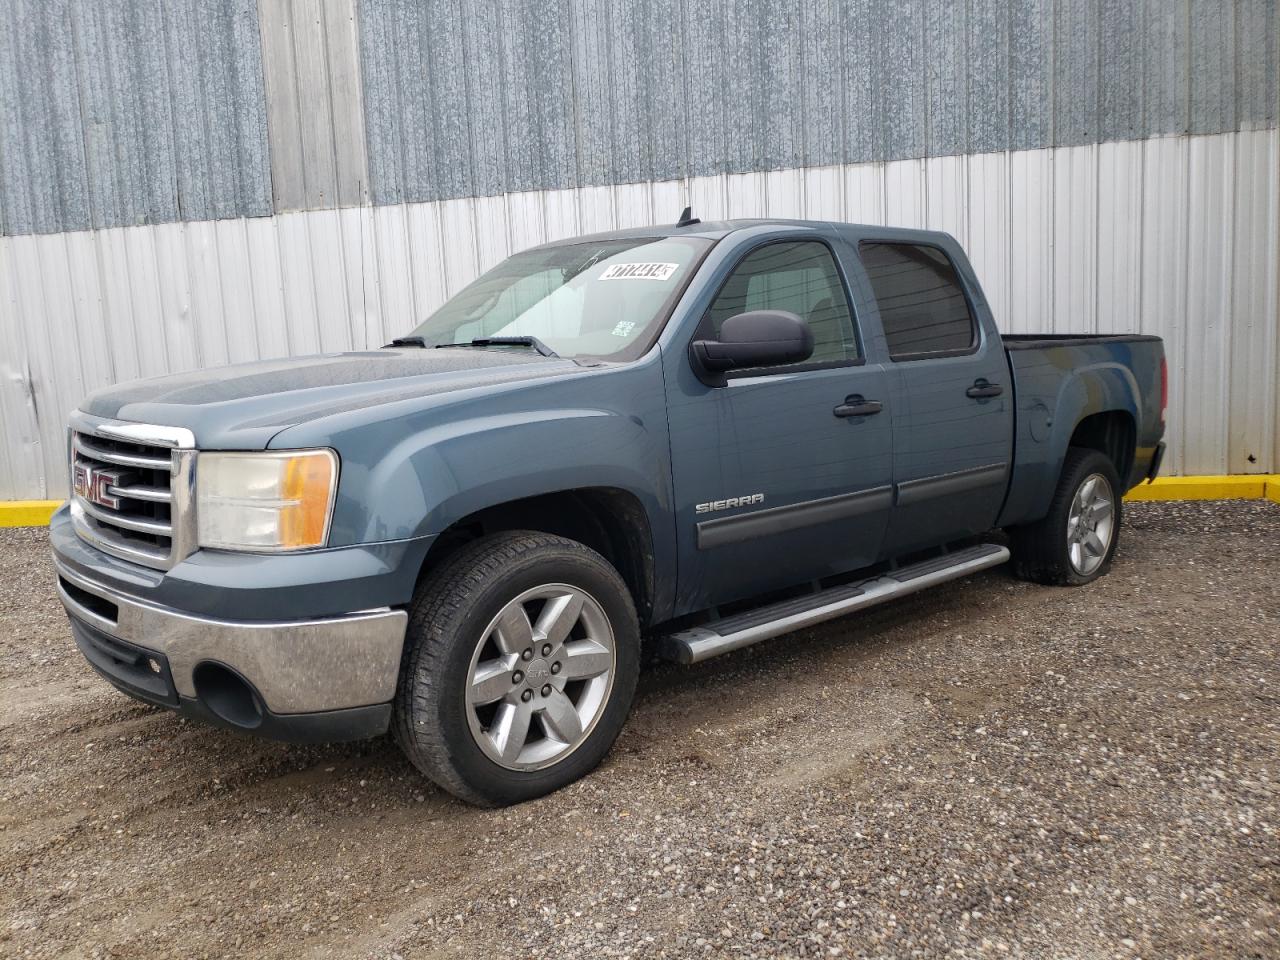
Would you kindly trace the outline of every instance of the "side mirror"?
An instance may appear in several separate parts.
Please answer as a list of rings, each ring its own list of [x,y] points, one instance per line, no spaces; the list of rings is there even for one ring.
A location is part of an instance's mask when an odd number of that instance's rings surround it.
[[[776,366],[802,362],[812,355],[814,344],[811,330],[801,318],[793,313],[775,310],[757,310],[734,315],[723,321],[719,340],[701,340],[691,343],[691,359],[701,381],[712,386],[724,386],[726,371]]]

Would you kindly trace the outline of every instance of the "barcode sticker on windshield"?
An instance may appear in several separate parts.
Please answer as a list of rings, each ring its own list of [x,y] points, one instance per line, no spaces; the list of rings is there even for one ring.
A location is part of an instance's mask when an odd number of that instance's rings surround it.
[[[679,265],[675,263],[620,263],[609,266],[598,279],[606,280],[636,279],[665,281],[677,270]]]

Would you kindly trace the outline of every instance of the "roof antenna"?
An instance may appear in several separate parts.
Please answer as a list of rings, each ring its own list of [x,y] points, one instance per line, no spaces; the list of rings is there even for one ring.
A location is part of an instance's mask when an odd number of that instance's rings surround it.
[[[693,217],[691,206],[686,206],[682,212],[676,226],[683,227],[694,225],[700,223],[700,219]]]

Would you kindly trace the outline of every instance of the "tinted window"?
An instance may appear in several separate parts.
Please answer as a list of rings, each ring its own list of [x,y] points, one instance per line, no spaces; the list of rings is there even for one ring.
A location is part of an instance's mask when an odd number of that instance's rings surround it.
[[[815,345],[813,354],[806,363],[822,363],[856,359],[858,354],[849,304],[830,250],[823,243],[807,241],[767,244],[748,254],[729,277],[710,309],[709,318],[715,337],[726,319],[742,312],[767,309],[788,311],[797,315],[808,323],[813,333]]]
[[[938,248],[913,244],[861,243],[859,249],[862,262],[869,277],[878,307],[891,357],[895,360],[911,359],[913,355],[967,352],[975,342],[975,324],[957,274],[949,258]]]

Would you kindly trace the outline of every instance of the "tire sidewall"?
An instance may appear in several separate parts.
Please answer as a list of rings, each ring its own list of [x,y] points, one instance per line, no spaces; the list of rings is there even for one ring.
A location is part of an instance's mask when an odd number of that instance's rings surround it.
[[[542,546],[479,586],[460,614],[447,622],[428,626],[445,648],[441,672],[434,686],[434,717],[422,718],[437,724],[457,774],[477,793],[493,804],[509,804],[548,793],[578,779],[598,765],[613,744],[629,712],[638,674],[639,640],[635,612],[625,585],[605,560],[587,551]],[[476,742],[469,726],[465,693],[471,661],[482,632],[510,600],[526,590],[549,583],[563,583],[586,591],[601,605],[614,635],[615,656],[614,675],[608,701],[588,737],[564,759],[544,769],[531,771],[508,770],[490,759]]]
[[[1057,548],[1068,582],[1074,585],[1084,585],[1108,574],[1119,543],[1122,528],[1123,496],[1118,475],[1111,459],[1096,451],[1082,451],[1069,466],[1064,485],[1064,496],[1061,501],[1061,509],[1055,519]],[[1070,559],[1069,545],[1067,541],[1067,525],[1071,507],[1080,488],[1089,476],[1100,473],[1111,487],[1113,510],[1113,529],[1106,553],[1101,564],[1091,574],[1083,574],[1076,570]]]

